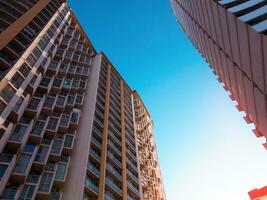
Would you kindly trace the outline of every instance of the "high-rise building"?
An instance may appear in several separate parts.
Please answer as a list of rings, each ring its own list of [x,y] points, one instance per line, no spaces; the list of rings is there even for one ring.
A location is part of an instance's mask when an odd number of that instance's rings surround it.
[[[267,186],[265,187],[264,187],[260,189],[255,189],[251,191],[248,193],[250,197],[251,200],[267,200]]]
[[[224,84],[224,88],[231,93],[230,98],[238,102],[237,108],[241,111],[245,111],[246,115],[245,120],[249,123],[254,123],[256,127],[254,131],[256,136],[263,136],[267,137],[267,105],[266,101],[267,85],[266,79],[267,75],[267,2],[263,0],[171,0],[172,8],[176,17],[182,28],[195,46],[210,65],[218,80]],[[267,149],[267,143],[263,144]]]
[[[146,158],[139,149],[142,142],[138,139],[135,114],[134,93],[108,59],[104,53],[97,53],[65,0],[0,0],[0,199],[7,199],[24,200],[29,199],[104,200],[133,200],[143,199],[143,186],[140,182],[148,177],[141,169],[140,158]],[[153,148],[148,150],[154,153],[150,160],[154,168],[148,168],[151,180],[145,182],[152,187],[157,200],[163,199],[164,191],[153,137],[151,141]]]
[[[149,113],[141,99],[138,93],[135,91],[133,95],[134,97],[136,131],[137,135],[137,142],[139,157],[139,161],[141,177],[141,184],[143,195],[143,200],[150,200],[155,199],[160,200],[164,200],[166,199],[163,186],[163,182],[158,158],[156,145],[153,130],[153,121]]]

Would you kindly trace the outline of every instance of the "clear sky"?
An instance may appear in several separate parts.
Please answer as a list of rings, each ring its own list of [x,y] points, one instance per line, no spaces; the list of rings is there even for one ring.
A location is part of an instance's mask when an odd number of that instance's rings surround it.
[[[262,146],[263,140],[254,136],[251,130],[252,126],[247,125],[243,119],[243,114],[239,113],[223,88],[218,82],[207,65],[186,37],[177,23],[172,13],[168,0],[134,0],[130,1],[120,0],[113,1],[105,0],[69,0],[70,4],[95,47],[99,51],[104,51],[114,65],[133,89],[137,89],[150,112],[154,120],[155,128],[155,134],[167,198],[169,200],[249,200],[247,192],[255,187],[259,188],[267,185],[267,153]]]

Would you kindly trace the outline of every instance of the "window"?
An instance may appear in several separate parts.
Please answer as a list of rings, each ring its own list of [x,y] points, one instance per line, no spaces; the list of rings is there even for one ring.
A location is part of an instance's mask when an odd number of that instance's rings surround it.
[[[15,187],[9,186],[5,188],[1,196],[1,199],[14,199],[17,192],[17,189],[19,188]]]
[[[38,44],[39,48],[42,50],[44,50],[46,46],[46,45],[43,40],[40,40]]]
[[[73,95],[69,95],[67,99],[67,104],[73,104],[75,99],[75,96]]]
[[[8,166],[9,165],[6,165],[0,164],[0,181],[1,179],[4,175]]]
[[[36,46],[33,50],[33,55],[38,59],[40,57],[42,53],[40,49]]]
[[[55,98],[53,97],[48,96],[45,101],[44,106],[44,107],[51,108],[52,108],[54,104]]]
[[[59,163],[57,167],[56,176],[55,174],[55,179],[60,180],[64,180],[66,171],[67,169],[67,165],[64,163]]]
[[[38,190],[38,191],[43,192],[49,192],[50,189],[52,185],[53,174],[51,173],[44,172],[42,177],[41,180]]]
[[[9,102],[12,98],[16,92],[9,84],[8,85],[7,84],[1,92],[0,90],[0,96],[7,102]]]
[[[28,165],[30,161],[31,157],[31,155],[26,154],[22,153],[19,157],[16,163],[16,165],[14,171],[14,172],[19,173],[25,173]]]
[[[41,135],[42,132],[45,125],[45,122],[40,121],[36,121],[32,129],[32,132],[31,133],[35,135]]]
[[[23,83],[24,79],[22,76],[17,73],[15,73],[15,74],[11,79],[10,81],[15,87],[16,88],[18,89],[21,85]]]
[[[6,107],[6,104],[2,101],[0,99],[0,114],[3,112]]]
[[[22,98],[21,96],[16,103],[13,109],[17,112],[19,109],[24,100],[23,96]]]
[[[49,84],[51,79],[47,77],[44,77],[41,82],[40,85],[44,87],[48,87]]]
[[[73,143],[74,136],[69,134],[67,134],[64,142],[64,147],[69,148],[71,148]]]
[[[48,146],[40,146],[36,155],[35,160],[35,161],[43,163],[45,161],[49,148]]]
[[[20,192],[19,200],[31,200],[34,193],[35,187],[34,185],[24,185],[24,186],[21,193]]]
[[[61,126],[63,126],[67,127],[70,119],[70,116],[68,115],[62,115],[60,123]]]
[[[34,66],[34,65],[36,62],[37,61],[35,57],[31,54],[27,57],[26,62],[27,60],[27,62],[30,66]]]
[[[61,153],[61,149],[63,142],[61,139],[56,138],[53,143],[51,151],[52,154],[60,154]]]
[[[47,129],[52,130],[56,130],[58,125],[59,119],[54,117],[51,117],[47,126]]]
[[[28,153],[33,153],[35,148],[35,145],[31,144],[26,144],[24,147],[23,152]]]
[[[21,140],[23,137],[27,129],[27,127],[22,125],[17,125],[13,132],[12,133],[10,137],[10,140],[17,141],[21,141]]]
[[[31,68],[25,63],[23,64],[22,64],[20,68],[19,69],[19,70],[25,78],[26,77],[27,77],[31,70]]]
[[[62,79],[57,79],[59,78],[55,79],[54,83],[53,84],[54,87],[60,87],[61,85]]]
[[[64,87],[66,88],[70,88],[71,86],[71,82],[73,82],[69,79],[65,79],[64,82]]]
[[[32,98],[28,106],[29,109],[36,111],[36,109],[37,109],[39,104],[41,100],[37,98]]]

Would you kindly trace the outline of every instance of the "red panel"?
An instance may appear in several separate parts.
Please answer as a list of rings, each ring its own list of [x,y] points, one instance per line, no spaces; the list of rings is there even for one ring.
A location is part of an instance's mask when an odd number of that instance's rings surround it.
[[[246,77],[244,77],[244,81],[246,97],[248,109],[248,113],[247,113],[251,121],[252,121],[256,124],[255,125],[257,124],[256,111],[255,103],[254,98],[253,87],[253,83]]]
[[[250,47],[251,61],[251,65],[253,77],[253,80],[261,90],[262,91],[264,91],[264,81],[263,62],[263,49],[262,45],[261,34],[258,33],[254,30],[250,28],[249,29],[249,33]]]
[[[238,89],[239,96],[239,100],[238,102],[241,108],[247,113],[248,110],[246,106],[246,98],[244,90],[243,81],[242,73],[241,70],[240,70],[236,67],[234,67],[235,71],[236,78]]]
[[[265,80],[265,84],[267,84],[267,38],[264,34],[262,37],[263,43],[263,50],[264,56],[263,54],[264,62],[264,67],[265,75],[264,73]],[[265,90],[266,88],[265,95],[267,92],[267,85],[265,85]]]
[[[249,47],[248,35],[247,26],[247,25],[241,22],[240,20],[236,20],[237,24],[238,37],[240,52],[241,64],[242,68],[249,77],[251,78],[252,74],[251,76],[250,62]]]
[[[218,9],[222,9],[224,9],[219,6],[219,8],[218,8],[218,4],[212,1],[211,3],[212,7],[213,15],[214,19],[215,27],[217,38],[217,39],[219,46],[223,47],[221,46],[223,46],[222,33],[220,23],[221,23],[220,21]]]
[[[239,51],[238,41],[236,29],[236,22],[235,15],[234,17],[231,13],[227,12],[228,26],[230,34],[230,41],[232,50],[233,58],[234,62],[239,66],[241,66]]]
[[[211,1],[206,1],[207,10],[208,12],[207,11],[209,22],[210,20],[210,25],[211,31],[210,29],[211,33],[211,38],[212,36],[213,40],[217,40],[215,28],[214,23],[215,25],[214,20],[214,18],[213,13],[211,9],[212,9],[211,5]],[[216,12],[217,13],[216,15],[218,18],[218,13]],[[219,45],[222,47],[220,43]]]
[[[238,89],[236,81],[235,72],[233,64],[229,59],[228,57],[227,59],[227,64],[230,77],[231,87],[231,93],[234,97],[236,100],[237,101],[239,102],[239,98]]]
[[[257,127],[262,134],[266,137],[267,137],[267,119],[266,104],[267,106],[263,93],[261,93],[256,87],[254,90],[255,95],[256,107],[257,113],[258,125]]]

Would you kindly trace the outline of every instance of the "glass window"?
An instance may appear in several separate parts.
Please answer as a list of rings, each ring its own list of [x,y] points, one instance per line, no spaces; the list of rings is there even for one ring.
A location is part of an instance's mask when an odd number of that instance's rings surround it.
[[[45,122],[40,121],[36,121],[34,125],[33,124],[32,132],[31,133],[35,135],[40,135],[41,134],[43,129],[45,125]]]
[[[64,147],[69,148],[71,148],[73,143],[74,136],[72,135],[68,135],[70,134],[66,135],[66,137],[64,143]]]
[[[35,187],[34,185],[24,185],[24,186],[21,193],[20,192],[19,200],[31,200],[34,193]]]
[[[30,161],[31,157],[31,155],[26,154],[22,153],[19,157],[16,163],[16,165],[14,171],[14,172],[19,173],[25,173],[28,165]]]
[[[67,167],[68,166],[64,163],[59,163],[57,167],[56,176],[55,174],[55,179],[62,180],[64,180]]]
[[[21,140],[23,137],[27,129],[27,127],[25,126],[19,125],[18,124],[12,133],[10,137],[10,140],[17,141],[21,141]]]
[[[48,146],[40,146],[36,155],[35,160],[35,161],[40,162],[44,163],[43,162],[45,161],[49,148]]]
[[[36,145],[30,144],[26,144],[24,147],[23,152],[32,153],[34,152],[35,146]]]
[[[0,96],[7,102],[9,102],[12,98],[16,92],[15,89],[13,89],[8,83],[8,86],[7,84],[1,92],[0,90]]]
[[[8,166],[9,165],[6,165],[0,164],[0,181],[1,179],[4,175]]]
[[[31,53],[27,58],[26,60],[27,62],[30,66],[34,66],[35,62],[36,63],[37,60]]]
[[[49,192],[50,189],[52,184],[53,174],[51,173],[44,172],[42,177],[41,180],[38,190],[38,191],[45,192]]]
[[[25,63],[23,64],[22,65],[19,69],[19,70],[25,78],[26,77],[27,77],[31,70],[31,68]]]
[[[18,89],[21,85],[23,83],[24,79],[22,76],[17,73],[16,72],[12,78],[11,78],[10,82]]]

